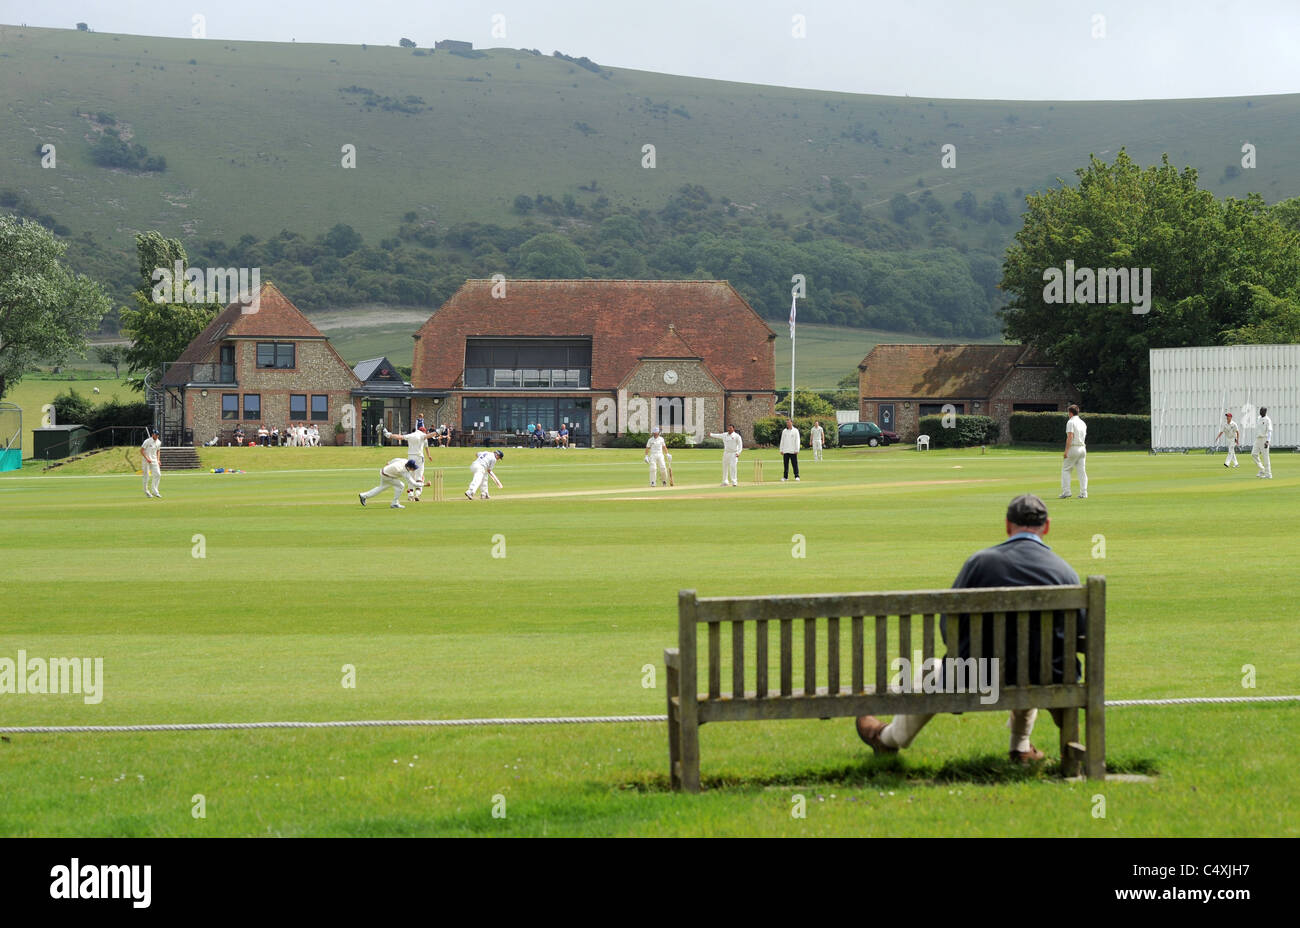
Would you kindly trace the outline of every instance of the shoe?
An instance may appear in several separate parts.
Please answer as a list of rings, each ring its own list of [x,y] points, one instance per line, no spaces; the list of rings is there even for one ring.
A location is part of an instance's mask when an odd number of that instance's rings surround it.
[[[788,478],[783,477],[781,482],[787,482]]]
[[[1072,494],[1068,493],[1063,493],[1058,496],[1058,499],[1072,498],[1071,497]]]
[[[1081,493],[1077,498],[1081,499],[1085,499],[1088,498],[1088,494],[1085,492],[1086,493]]]
[[[367,499],[363,493],[359,493],[359,501],[362,506],[366,506]]]
[[[473,501],[473,495],[470,491],[466,491],[464,495],[471,501]]]
[[[1009,757],[1012,762],[1018,763],[1023,766],[1027,766],[1045,760],[1046,755],[1031,745],[1028,751],[1009,751]]]
[[[1223,465],[1226,469],[1227,468],[1231,466],[1226,462],[1224,462]]]
[[[798,476],[797,476],[793,479],[796,481],[800,481],[800,477]]]
[[[158,499],[162,498],[160,493],[155,492],[154,497],[154,498]]]
[[[880,740],[880,735],[886,726],[876,718],[868,715],[856,718],[856,730],[861,740],[872,748],[875,754],[896,754],[899,749],[883,744]]]
[[[481,497],[481,499],[486,500],[490,500],[490,495],[486,495],[486,494]]]
[[[1240,465],[1236,463],[1235,462],[1232,466],[1235,468],[1240,467]]]
[[[390,506],[391,509],[403,509],[406,507],[399,503],[392,503]]]

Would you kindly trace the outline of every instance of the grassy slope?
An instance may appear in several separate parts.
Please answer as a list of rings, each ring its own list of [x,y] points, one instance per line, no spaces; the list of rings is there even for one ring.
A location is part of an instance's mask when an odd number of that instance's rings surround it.
[[[0,700],[0,724],[662,713],[663,690],[642,688],[643,668],[673,643],[675,590],[687,586],[712,594],[945,587],[969,551],[997,540],[1005,499],[1026,488],[1054,496],[1057,455],[1031,452],[914,452],[903,448],[834,452],[799,484],[717,490],[717,452],[677,453],[678,488],[648,499],[638,452],[508,452],[493,503],[422,503],[402,513],[354,502],[390,451],[323,448],[204,451],[204,466],[242,466],[248,474],[167,474],[162,502],[145,502],[134,477],[88,476],[95,458],[53,476],[0,479],[0,591],[13,606],[0,620],[3,654],[103,655],[107,679],[104,703],[89,707],[73,696]],[[534,729],[388,730],[12,738],[0,769],[2,834],[738,834],[1296,834],[1294,767],[1300,744],[1294,706],[1114,710],[1108,714],[1109,757],[1116,768],[1158,773],[1155,784],[1066,784],[1021,776],[998,760],[1006,729],[993,714],[937,719],[900,762],[871,760],[846,721],[709,726],[703,733],[704,774],[715,789],[699,799],[665,795],[663,725]],[[1293,623],[1293,532],[1285,519],[1255,523],[1250,534],[1212,531],[1245,508],[1295,509],[1300,482],[1279,464],[1272,484],[1224,473],[1213,457],[1094,454],[1092,499],[1053,502],[1053,546],[1081,572],[1108,575],[1108,697],[1295,693],[1300,687],[1300,646]],[[1204,578],[1241,562],[1252,566],[1234,587],[1231,612],[1206,604]],[[460,491],[467,451],[439,451],[451,496]],[[808,819],[790,818],[792,793],[809,796]],[[208,819],[189,817],[192,794],[208,797]],[[1108,795],[1108,819],[1091,818],[1091,796]],[[1054,754],[1054,729],[1045,718],[1036,741]],[[1241,689],[1240,668],[1257,667],[1259,689]],[[807,558],[790,558],[792,534],[807,536]],[[357,689],[339,686],[343,663],[357,667]],[[505,821],[489,815],[495,793],[510,801]],[[494,535],[505,536],[506,558],[493,558]],[[195,533],[204,535],[205,558],[192,557]],[[429,592],[402,602],[401,588]],[[1091,557],[1104,534],[1106,559]]]
[[[311,236],[346,220],[373,241],[391,233],[406,210],[440,221],[513,221],[509,208],[517,193],[574,193],[594,179],[615,204],[654,208],[683,183],[697,183],[744,206],[802,216],[810,195],[825,190],[824,176],[848,179],[867,204],[884,204],[895,192],[916,193],[920,177],[948,204],[967,188],[981,196],[1041,186],[1085,163],[1089,153],[1112,153],[1125,144],[1140,162],[1153,162],[1166,150],[1176,164],[1199,167],[1205,184],[1221,195],[1259,190],[1270,202],[1296,193],[1294,164],[1262,153],[1296,150],[1300,97],[1124,103],[970,102],[842,94],[710,81],[613,68],[607,80],[558,60],[500,48],[473,60],[442,53],[421,57],[398,48],[171,39],[2,26],[0,30],[0,72],[5,118],[0,121],[0,176],[78,232],[85,229],[115,247],[129,247],[136,229],[156,228],[168,234],[234,240],[248,232],[263,238],[288,226]],[[77,112],[109,111],[169,165],[165,175],[135,175],[93,167],[88,156],[89,124]],[[354,84],[390,97],[421,96],[431,109],[413,116],[363,107],[360,96],[339,91]],[[1259,168],[1221,182],[1225,165],[1238,163],[1242,138],[1258,145]],[[997,251],[1011,230],[974,225],[958,238]],[[34,148],[43,141],[58,145],[58,170],[41,170]],[[958,169],[939,169],[940,145],[958,146]],[[858,123],[879,133],[880,146],[846,137]],[[358,169],[340,169],[340,146],[357,145]],[[657,168],[641,169],[641,145],[657,145]]]

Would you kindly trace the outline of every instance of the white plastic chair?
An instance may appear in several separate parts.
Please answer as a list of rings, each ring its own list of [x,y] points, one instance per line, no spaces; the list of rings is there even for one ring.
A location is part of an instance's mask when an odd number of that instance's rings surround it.
[[[919,435],[916,441],[916,450],[929,449],[930,441],[930,435]]]

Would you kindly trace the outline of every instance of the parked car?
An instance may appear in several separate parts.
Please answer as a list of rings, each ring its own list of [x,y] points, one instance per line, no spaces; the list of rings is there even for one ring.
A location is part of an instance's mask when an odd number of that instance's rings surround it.
[[[873,447],[900,442],[900,438],[896,433],[882,430],[878,425],[872,422],[857,422],[855,423],[844,423],[839,426],[838,438],[840,446],[860,445],[865,444]]]

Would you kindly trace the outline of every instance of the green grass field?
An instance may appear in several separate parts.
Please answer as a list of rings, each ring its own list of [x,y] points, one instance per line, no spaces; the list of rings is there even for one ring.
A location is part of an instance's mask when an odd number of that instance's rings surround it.
[[[832,451],[797,484],[772,483],[777,454],[747,451],[740,472],[747,482],[755,456],[766,461],[767,484],[719,488],[719,452],[675,452],[676,488],[649,490],[640,451],[507,451],[491,502],[464,501],[470,451],[439,451],[449,499],[389,511],[385,496],[357,505],[391,449],[212,449],[203,466],[243,468],[246,474],[166,473],[160,502],[144,499],[129,448],[97,455],[50,474],[0,476],[0,656],[103,657],[103,702],[88,706],[80,696],[0,695],[0,725],[511,717],[663,713],[662,649],[676,643],[676,591],[718,595],[947,587],[970,552],[1000,540],[1005,502],[1022,490],[1044,495],[1054,516],[1048,542],[1081,573],[1108,576],[1107,698],[1300,694],[1293,512],[1300,511],[1300,457],[1276,454],[1273,482],[1253,480],[1249,462],[1226,474],[1215,456],[1093,453],[1091,499],[1055,501],[1059,453],[1009,450],[918,452],[900,448]],[[702,730],[703,795],[669,793],[665,724],[122,734],[9,735],[0,745],[0,835],[1297,835],[1298,705],[1114,708],[1107,714],[1110,769],[1152,776],[1151,782],[1061,782],[1048,771],[1024,772],[1005,761],[1006,720],[993,712],[939,718],[898,758],[875,759],[846,720],[709,725]],[[1034,741],[1054,758],[1056,729],[1044,715]],[[791,817],[794,794],[808,798],[807,818]],[[1257,688],[1242,689],[1245,664],[1255,667]],[[792,557],[794,535],[806,537],[806,557]],[[206,818],[191,816],[195,795],[204,796]],[[1096,795],[1106,796],[1106,818],[1093,817]],[[342,686],[345,664],[355,667],[355,688]],[[505,797],[506,817],[492,817],[495,796]]]

